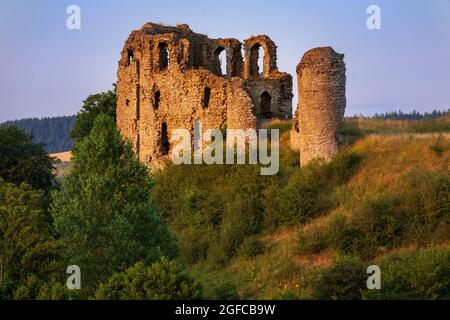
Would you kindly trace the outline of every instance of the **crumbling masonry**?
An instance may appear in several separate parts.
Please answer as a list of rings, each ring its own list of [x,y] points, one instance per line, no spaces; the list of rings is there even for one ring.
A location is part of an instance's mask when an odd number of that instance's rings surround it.
[[[292,119],[292,78],[290,74],[278,71],[276,45],[268,36],[254,36],[242,42],[232,38],[210,39],[205,35],[194,33],[185,23],[174,27],[148,23],[140,29],[132,32],[124,45],[119,63],[117,89],[117,125],[124,137],[130,139],[139,159],[150,166],[159,166],[170,154],[172,145],[171,132],[176,129],[185,128],[193,135],[196,121],[201,121],[203,130],[233,128],[237,129],[260,128],[269,119]],[[316,56],[313,49],[308,59],[306,54],[297,70],[299,81],[299,118],[294,121],[300,130],[293,130],[292,144],[301,146],[302,164],[316,156],[329,157],[335,150],[335,140],[339,124],[332,121],[341,122],[345,105],[345,72],[343,82],[340,55],[336,56],[334,51]],[[222,75],[220,56],[225,52],[226,68]],[[258,65],[260,48],[264,50],[262,71]],[[341,92],[344,84],[344,95],[342,101]],[[329,83],[337,80],[339,84]]]
[[[339,130],[344,118],[346,102],[345,90],[346,82],[344,55],[337,53],[330,47],[312,49],[305,53],[301,61],[296,68],[298,84],[298,105],[291,132],[291,148],[300,150],[300,164],[304,165],[316,158],[331,159],[338,149],[339,139]]]
[[[156,165],[170,153],[171,145],[171,131],[182,127],[193,133],[196,121],[201,121],[203,131],[209,129],[242,128],[258,128],[265,120],[277,118],[288,119],[292,117],[292,76],[278,71],[276,60],[276,46],[268,36],[255,36],[244,41],[244,60],[241,53],[242,43],[235,39],[210,39],[204,35],[195,33],[185,24],[172,27],[149,23],[138,30],[131,33],[124,46],[119,63],[117,89],[117,124],[122,134],[132,141],[139,159],[149,165]],[[226,74],[222,74],[219,56],[222,51],[226,51]],[[258,68],[258,56],[260,47],[264,48],[263,71]]]

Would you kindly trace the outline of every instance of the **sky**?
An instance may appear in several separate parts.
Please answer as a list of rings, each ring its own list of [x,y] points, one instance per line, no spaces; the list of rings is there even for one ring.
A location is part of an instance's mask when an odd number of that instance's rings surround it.
[[[205,34],[212,38],[234,37],[242,41],[253,35],[266,34],[278,45],[278,69],[294,76],[294,110],[297,103],[295,68],[305,51],[318,46],[332,46],[337,52],[345,54],[347,70],[347,115],[361,114],[368,115],[394,110],[411,111],[415,109],[423,112],[435,109],[446,110],[450,108],[450,0],[328,0],[302,1],[236,0],[220,1],[214,0],[164,1],[142,0],[0,0],[0,121],[32,117],[71,115],[79,111],[85,98],[91,94],[111,89],[116,77],[118,62],[122,46],[131,31],[139,28],[146,22],[158,22],[171,25],[187,23],[194,32]],[[65,24],[69,16],[66,12],[68,5],[78,5],[81,10],[81,29],[69,30]],[[366,9],[371,5],[377,5],[381,11],[381,29],[369,30],[366,22],[370,15]]]

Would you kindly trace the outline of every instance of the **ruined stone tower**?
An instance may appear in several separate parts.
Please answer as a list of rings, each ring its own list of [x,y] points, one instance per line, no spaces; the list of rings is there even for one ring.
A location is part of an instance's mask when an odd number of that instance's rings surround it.
[[[124,45],[119,63],[117,89],[117,125],[123,135],[132,141],[138,158],[146,164],[157,165],[171,153],[171,132],[175,129],[187,129],[193,134],[196,120],[202,122],[202,130],[222,128],[257,128],[267,119],[288,119],[292,117],[292,76],[277,70],[276,44],[267,36],[255,36],[244,41],[244,59],[241,52],[242,43],[235,39],[210,39],[204,35],[195,33],[185,24],[174,27],[148,23],[140,29],[132,32]],[[258,69],[259,48],[264,49],[263,70]],[[219,56],[225,52],[226,68],[222,74]]]
[[[337,152],[339,140],[339,129],[343,121],[346,103],[345,89],[346,81],[344,55],[337,53],[330,47],[312,49],[305,53],[296,69],[298,82],[298,106],[291,132],[291,147],[300,149],[300,164],[304,165],[314,158],[322,158],[328,161]]]

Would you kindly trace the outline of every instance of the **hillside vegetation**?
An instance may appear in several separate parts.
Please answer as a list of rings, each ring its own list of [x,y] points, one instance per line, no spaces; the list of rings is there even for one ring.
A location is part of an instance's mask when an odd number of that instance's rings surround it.
[[[327,163],[317,160],[304,167],[299,167],[299,154],[289,149],[291,122],[274,120],[269,127],[280,130],[280,169],[275,176],[261,176],[259,165],[171,165],[150,175],[145,167],[136,159],[129,142],[123,141],[114,123],[113,91],[89,97],[72,134],[77,140],[72,160],[57,163],[58,177],[51,176],[50,158],[44,157],[41,162],[45,170],[39,175],[50,187],[33,186],[34,166],[27,165],[36,153],[43,154],[42,146],[32,144],[30,137],[15,128],[0,128],[5,133],[0,144],[5,155],[15,160],[5,166],[0,181],[0,196],[3,200],[0,228],[13,231],[18,220],[34,228],[24,228],[18,239],[12,231],[0,238],[4,280],[0,284],[0,299],[338,299],[450,299],[450,119],[448,115],[418,119],[347,118],[341,131],[342,148],[332,161]],[[65,267],[70,263],[77,263],[90,274],[83,278],[83,289],[72,291],[65,287]],[[375,264],[381,268],[382,290],[366,289],[367,267]],[[18,151],[19,141],[35,153],[27,154],[25,163]],[[29,242],[33,238],[32,249],[16,250]],[[30,266],[26,261],[36,256],[36,263]]]
[[[203,285],[205,298],[309,299],[313,298],[338,299],[445,299],[450,297],[450,143],[449,116],[436,119],[412,120],[348,119],[342,131],[345,145],[333,161],[327,164],[318,161],[300,169],[298,163],[298,154],[289,150],[289,123],[278,122],[271,125],[282,129],[280,171],[276,176],[260,176],[258,167],[248,165],[170,166],[154,177],[153,197],[177,238],[180,248],[180,260],[188,265],[188,269]],[[366,290],[366,268],[373,263],[381,266],[383,290]]]

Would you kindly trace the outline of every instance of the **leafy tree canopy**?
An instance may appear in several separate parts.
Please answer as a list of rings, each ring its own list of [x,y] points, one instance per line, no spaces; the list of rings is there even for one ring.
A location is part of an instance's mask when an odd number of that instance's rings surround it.
[[[83,101],[84,104],[81,110],[77,115],[74,125],[73,129],[71,132],[71,137],[78,140],[88,136],[90,132],[93,127],[96,117],[101,114],[105,114],[109,116],[114,119],[116,114],[116,100],[115,85],[113,91],[109,91],[91,95]]]
[[[135,157],[130,143],[123,141],[111,117],[103,114],[97,117],[90,134],[77,143],[73,151],[74,165],[72,173],[63,180],[62,190],[54,193],[53,204],[51,209],[55,227],[60,235],[68,263],[77,265],[81,268],[83,276],[83,286],[89,290],[93,290],[96,284],[106,280],[114,272],[123,270],[140,260],[149,263],[156,261],[163,255],[174,256],[176,252],[175,242],[169,233],[164,222],[150,200],[150,193],[152,186],[147,170]]]
[[[53,165],[52,161],[44,149],[43,145],[34,143],[31,136],[24,131],[14,126],[9,126],[5,127],[0,127],[0,177],[6,181],[19,185],[23,182],[25,182],[37,189],[49,190],[52,185],[54,177],[52,173]]]
[[[51,226],[43,209],[43,192],[31,189],[29,185],[23,184],[18,187],[0,178],[0,263],[2,267],[0,273],[0,295],[4,298],[10,297],[15,289],[27,281],[27,277],[32,275],[39,276],[42,280],[49,279],[58,268],[57,259],[57,245],[53,238]]]
[[[177,300],[200,299],[202,291],[200,285],[196,282],[181,268],[175,262],[170,261],[166,258],[162,258],[159,262],[155,263],[150,266],[146,266],[141,261],[131,267],[124,272],[114,274],[106,283],[101,285],[97,291],[96,295],[96,299],[121,300]]]

